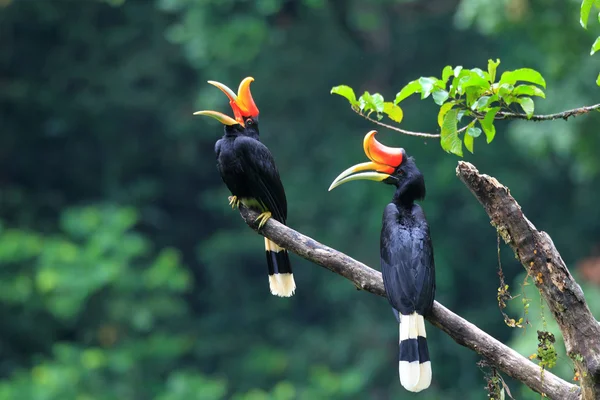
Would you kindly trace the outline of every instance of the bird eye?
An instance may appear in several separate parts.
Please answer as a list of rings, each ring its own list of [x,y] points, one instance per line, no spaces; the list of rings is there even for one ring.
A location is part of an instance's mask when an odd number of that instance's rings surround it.
[[[246,120],[246,124],[249,125],[251,125],[255,122],[250,118]]]

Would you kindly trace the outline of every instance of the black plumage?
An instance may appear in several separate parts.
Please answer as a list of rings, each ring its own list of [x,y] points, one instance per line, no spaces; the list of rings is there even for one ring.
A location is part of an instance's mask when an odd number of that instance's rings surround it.
[[[273,157],[268,148],[258,140],[259,136],[258,121],[253,118],[246,118],[243,126],[239,124],[226,126],[224,136],[215,144],[215,150],[217,161],[217,167],[224,182],[236,200],[263,213],[270,212],[273,219],[285,224],[287,219],[287,201],[283,185]],[[295,287],[288,251],[265,238],[265,246],[271,292],[275,295],[286,297],[293,295]]]
[[[388,300],[394,309],[399,323],[399,374],[402,385],[408,390],[417,392],[429,387],[431,379],[431,365],[425,332],[424,317],[431,312],[435,294],[435,268],[433,251],[428,224],[423,209],[414,201],[423,199],[426,193],[424,179],[412,158],[405,157],[400,166],[383,182],[393,184],[397,188],[391,203],[386,206],[384,210],[380,243],[381,269]]]
[[[215,151],[217,158],[217,167],[224,182],[232,194],[240,199],[255,199],[262,203],[264,210],[270,211],[276,220],[285,224],[287,217],[287,201],[283,185],[273,157],[268,148],[258,140],[258,123],[251,118],[247,118],[245,128],[240,125],[226,126],[224,136],[215,144]]]
[[[273,156],[269,150],[260,140],[258,121],[259,111],[251,95],[250,86],[254,79],[248,76],[240,83],[237,94],[224,84],[214,81],[207,81],[221,90],[229,99],[234,114],[234,118],[215,111],[199,111],[193,114],[212,117],[225,125],[223,137],[216,142],[215,149],[218,169],[224,182],[231,192],[230,205],[236,207],[241,203],[260,212],[259,221],[259,228],[271,217],[285,225],[287,217],[287,202],[285,192]],[[269,276],[269,283],[272,294],[284,297],[293,296],[295,285],[288,252],[265,237],[265,247]]]
[[[382,274],[388,296],[388,300],[394,309],[406,315],[416,312],[425,316],[431,311],[435,294],[435,268],[433,251],[428,224],[421,206],[413,202],[425,198],[425,183],[422,175],[416,166],[412,158],[408,158],[385,182],[398,186],[392,202],[385,207],[383,216],[380,246]]]
[[[431,378],[431,365],[426,338],[424,317],[431,312],[435,294],[435,267],[433,249],[428,225],[423,209],[414,201],[424,199],[426,191],[424,179],[413,158],[407,156],[403,149],[387,147],[375,140],[376,131],[371,131],[365,137],[363,144],[365,153],[371,162],[358,164],[341,173],[330,186],[330,190],[346,182],[362,179],[373,180],[393,185],[397,188],[391,202],[384,209],[380,242],[380,257],[382,274],[387,298],[394,310],[394,314],[399,323],[399,375],[401,383],[408,391],[418,392],[430,386]]]

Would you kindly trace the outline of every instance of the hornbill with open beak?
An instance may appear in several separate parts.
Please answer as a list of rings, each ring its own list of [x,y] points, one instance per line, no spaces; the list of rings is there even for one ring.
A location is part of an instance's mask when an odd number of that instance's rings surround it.
[[[429,387],[432,375],[425,330],[424,318],[432,309],[435,292],[435,274],[433,250],[427,220],[421,207],[414,200],[423,200],[426,191],[424,177],[417,167],[412,157],[407,157],[405,149],[385,147],[374,138],[376,131],[371,131],[365,136],[363,144],[364,150],[371,162],[361,163],[347,169],[334,180],[329,189],[330,190],[346,182],[363,179],[382,182],[396,186],[392,202],[385,207],[380,242],[381,269],[388,300],[394,309],[394,313],[399,323],[399,375],[402,386],[410,391],[418,392]]]
[[[250,83],[255,79],[248,77],[241,82],[237,94],[225,85],[214,81],[207,81],[223,91],[228,97],[234,114],[234,119],[217,111],[199,111],[193,114],[213,117],[225,125],[223,137],[216,142],[215,150],[217,161],[217,167],[225,184],[231,192],[230,205],[234,208],[241,203],[248,207],[256,209],[261,213],[259,217],[259,229],[272,217],[285,225],[287,216],[287,204],[285,192],[273,157],[268,148],[259,141],[259,126],[258,121],[259,111],[250,93]],[[294,294],[295,284],[287,251],[265,237],[265,246],[269,277],[270,290],[273,295],[288,297]]]

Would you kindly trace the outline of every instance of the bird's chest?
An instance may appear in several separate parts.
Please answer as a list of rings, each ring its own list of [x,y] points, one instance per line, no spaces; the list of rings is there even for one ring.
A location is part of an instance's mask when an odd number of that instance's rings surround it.
[[[219,169],[222,175],[238,175],[243,173],[244,169],[241,161],[239,155],[238,157],[232,147],[227,149],[223,149],[218,156],[217,161]]]
[[[217,167],[224,182],[234,196],[246,196],[248,191],[247,174],[248,172],[244,166],[243,159],[236,151],[234,145],[234,140],[224,140],[220,145],[217,154]]]

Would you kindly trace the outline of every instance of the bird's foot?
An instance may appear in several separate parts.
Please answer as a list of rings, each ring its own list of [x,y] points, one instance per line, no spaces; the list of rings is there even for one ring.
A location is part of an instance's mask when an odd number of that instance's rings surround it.
[[[260,214],[255,221],[255,222],[260,220],[258,229],[261,229],[268,220],[269,219],[270,219],[272,215],[271,212],[267,211]]]
[[[229,204],[232,208],[233,209],[239,208],[240,200],[236,197],[238,196],[228,196]]]

